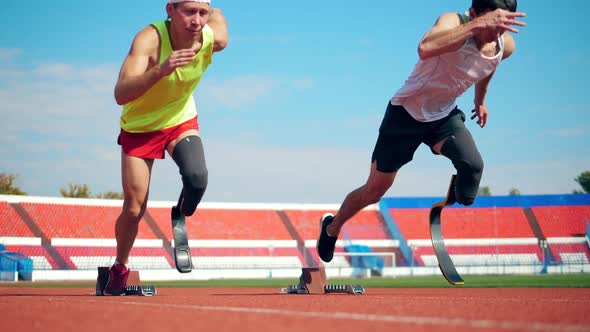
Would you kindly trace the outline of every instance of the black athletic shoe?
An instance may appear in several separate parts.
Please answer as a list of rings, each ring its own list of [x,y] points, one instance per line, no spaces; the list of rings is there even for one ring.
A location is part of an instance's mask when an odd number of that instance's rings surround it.
[[[325,228],[334,220],[334,216],[328,213],[323,215],[320,221],[320,233],[319,237],[317,241],[317,250],[320,257],[324,262],[330,262],[333,258],[337,237],[333,237],[329,236]]]

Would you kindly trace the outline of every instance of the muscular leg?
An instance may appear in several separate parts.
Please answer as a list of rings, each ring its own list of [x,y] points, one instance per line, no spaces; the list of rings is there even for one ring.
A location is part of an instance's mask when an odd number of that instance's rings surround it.
[[[415,120],[402,106],[394,105],[388,102],[386,112],[379,130],[379,135],[371,158],[372,162],[369,176],[365,184],[348,194],[336,215],[326,214],[321,218],[319,236],[317,242],[317,249],[320,259],[325,262],[330,262],[333,257],[338,236],[344,224],[361,210],[371,204],[377,203],[380,199],[391,186],[399,169],[412,160],[415,151],[421,143],[424,130],[424,125]]]
[[[376,169],[376,162],[371,163],[371,170],[367,181],[364,185],[349,193],[342,204],[338,212],[331,223],[326,228],[328,235],[335,237],[339,234],[342,227],[347,221],[364,208],[371,204],[377,203],[380,199],[391,186],[396,176],[397,172],[389,173],[385,173],[381,172]]]
[[[116,222],[115,232],[117,241],[117,262],[127,265],[130,252],[133,246],[138,230],[139,223],[145,212],[148,198],[150,177],[153,164],[153,159],[143,159],[131,156],[122,151],[122,177],[124,196],[124,201],[122,211]]]

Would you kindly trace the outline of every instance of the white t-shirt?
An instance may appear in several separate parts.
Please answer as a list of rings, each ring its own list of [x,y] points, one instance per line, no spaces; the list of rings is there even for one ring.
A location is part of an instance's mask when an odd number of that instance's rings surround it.
[[[493,73],[503,58],[504,48],[504,39],[502,35],[498,40],[499,50],[495,56],[489,57],[482,55],[473,38],[468,39],[460,49],[424,60],[420,60],[416,65],[411,75],[405,82],[401,89],[399,89],[391,100],[391,104],[403,106],[414,119],[421,122],[430,122],[445,118],[456,106],[456,99],[476,83]]]

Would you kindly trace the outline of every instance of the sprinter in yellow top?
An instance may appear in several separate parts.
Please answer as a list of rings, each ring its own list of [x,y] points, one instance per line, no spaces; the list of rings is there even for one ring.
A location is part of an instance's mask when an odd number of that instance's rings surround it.
[[[192,95],[202,76],[212,60],[213,53],[224,49],[228,42],[227,22],[219,9],[210,7],[210,0],[169,0],[166,6],[168,20],[149,25],[137,34],[121,69],[115,90],[116,103],[124,107],[120,122],[121,129],[118,141],[122,148],[122,176],[124,199],[122,211],[116,222],[117,255],[115,263],[110,269],[109,282],[104,290],[105,295],[124,295],[128,272],[126,264],[138,230],[138,224],[144,214],[147,204],[151,171],[155,159],[163,159],[167,150],[179,168],[183,183],[179,208],[184,215],[192,215],[205,192],[207,181],[207,171],[202,143],[199,134],[197,111]]]

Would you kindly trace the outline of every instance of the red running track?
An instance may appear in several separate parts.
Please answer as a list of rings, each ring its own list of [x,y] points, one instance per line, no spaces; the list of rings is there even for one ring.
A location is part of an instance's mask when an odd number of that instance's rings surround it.
[[[264,288],[161,288],[156,297],[91,297],[92,289],[68,289],[0,288],[0,331],[79,331],[84,332],[127,331],[222,331],[245,332],[271,331],[276,332],[299,331],[313,332],[344,331],[386,331],[390,332],[419,331],[453,332],[461,331],[590,331],[590,289],[556,288],[431,288],[367,289],[366,295],[292,295],[278,294],[278,289]]]

